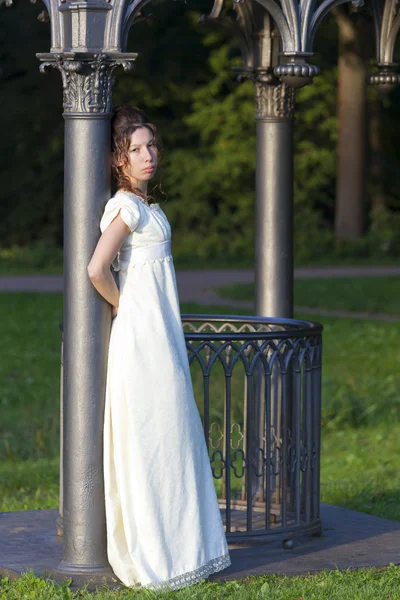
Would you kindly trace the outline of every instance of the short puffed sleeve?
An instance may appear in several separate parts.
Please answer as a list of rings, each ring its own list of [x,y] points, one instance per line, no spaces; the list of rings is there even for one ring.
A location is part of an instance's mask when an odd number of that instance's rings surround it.
[[[127,225],[132,233],[138,227],[140,220],[140,210],[136,200],[132,197],[118,192],[114,197],[109,200],[106,205],[100,223],[100,229],[102,233],[109,225],[119,213],[122,219]]]

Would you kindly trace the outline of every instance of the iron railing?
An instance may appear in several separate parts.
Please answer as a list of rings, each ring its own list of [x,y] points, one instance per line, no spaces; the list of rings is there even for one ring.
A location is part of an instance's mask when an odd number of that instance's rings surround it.
[[[182,319],[196,401],[203,423],[204,433],[228,541],[275,536],[282,538],[284,547],[292,547],[291,537],[306,532],[321,535],[320,506],[320,434],[322,326],[314,322],[260,317],[193,315],[185,314]]]
[[[322,326],[314,322],[289,319],[277,319],[251,316],[195,315],[183,314],[182,319],[195,397],[202,421],[219,503],[228,541],[244,541],[274,536],[283,540],[284,547],[291,547],[293,535],[307,532],[317,535],[321,533],[320,508],[320,434]],[[63,479],[60,468],[60,513],[57,522],[58,534],[63,534],[62,509]],[[63,452],[62,429],[61,425],[61,457]]]

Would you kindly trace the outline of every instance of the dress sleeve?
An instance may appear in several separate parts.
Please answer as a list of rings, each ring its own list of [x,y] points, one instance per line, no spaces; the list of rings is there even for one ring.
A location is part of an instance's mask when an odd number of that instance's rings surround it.
[[[103,215],[100,222],[100,229],[102,233],[109,225],[119,213],[122,219],[128,226],[132,233],[138,226],[140,221],[140,212],[139,207],[134,199],[119,193],[118,195],[110,199],[106,204]]]

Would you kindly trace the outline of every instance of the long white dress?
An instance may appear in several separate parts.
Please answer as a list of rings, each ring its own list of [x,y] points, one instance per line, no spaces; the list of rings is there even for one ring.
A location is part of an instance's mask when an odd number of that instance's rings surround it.
[[[104,473],[108,560],[115,574],[127,586],[178,589],[197,582],[229,566],[231,562],[215,489],[200,416],[195,402],[186,347],[182,326],[174,266],[170,250],[171,229],[166,216],[159,204],[149,206],[137,196],[129,192],[120,191],[106,204],[100,225],[102,233],[119,213],[131,230],[112,265],[118,273],[120,298],[118,315],[112,320],[108,360],[104,433]]]

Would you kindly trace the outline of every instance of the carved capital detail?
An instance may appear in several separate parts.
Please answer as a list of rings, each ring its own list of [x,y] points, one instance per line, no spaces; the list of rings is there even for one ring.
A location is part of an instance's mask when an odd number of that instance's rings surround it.
[[[111,91],[114,80],[113,71],[121,65],[125,71],[131,71],[136,55],[120,55],[116,57],[106,54],[81,55],[70,53],[61,54],[53,53],[49,55],[41,55],[40,59],[45,61],[40,65],[40,70],[43,74],[50,68],[57,68],[61,73],[63,88],[63,105],[65,113],[106,113],[111,112],[111,106],[112,96]]]
[[[294,89],[283,83],[267,81],[263,78],[256,78],[255,84],[256,88],[256,118],[291,119],[294,115]]]

